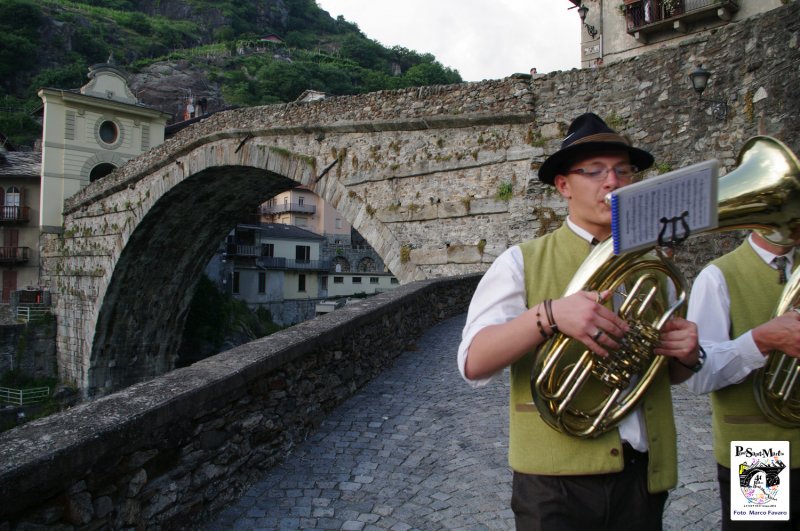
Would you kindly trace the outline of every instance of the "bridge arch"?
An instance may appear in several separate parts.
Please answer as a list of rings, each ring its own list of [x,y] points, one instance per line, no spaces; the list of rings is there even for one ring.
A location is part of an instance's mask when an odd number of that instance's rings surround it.
[[[196,284],[219,244],[244,213],[256,212],[262,198],[269,197],[298,184],[285,176],[261,169],[244,166],[226,166],[201,170],[173,186],[142,216],[119,254],[99,306],[90,353],[87,380],[87,392],[92,395],[103,389],[124,386],[174,369],[180,339]]]
[[[56,262],[53,281],[58,298],[56,312],[60,322],[58,341],[59,368],[89,396],[101,394],[174,369],[178,344],[194,289],[209,259],[230,229],[248,213],[254,213],[264,199],[309,180],[310,167],[299,163],[289,154],[257,146],[243,151],[237,138],[205,143],[166,164],[159,164],[152,172],[114,185],[103,179],[83,190],[92,199],[65,213],[64,231],[58,241],[60,259]]]

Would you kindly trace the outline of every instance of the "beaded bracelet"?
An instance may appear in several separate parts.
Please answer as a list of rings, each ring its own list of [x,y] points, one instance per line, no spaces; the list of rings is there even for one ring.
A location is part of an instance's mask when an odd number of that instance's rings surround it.
[[[552,336],[547,334],[541,321],[540,309],[543,304],[541,302],[538,306],[537,304],[536,315],[537,319],[536,323],[541,335],[546,339],[550,338]]]
[[[552,299],[545,299],[544,303],[549,325],[551,330],[551,334],[555,334],[558,333],[558,326],[554,318],[552,310]]]

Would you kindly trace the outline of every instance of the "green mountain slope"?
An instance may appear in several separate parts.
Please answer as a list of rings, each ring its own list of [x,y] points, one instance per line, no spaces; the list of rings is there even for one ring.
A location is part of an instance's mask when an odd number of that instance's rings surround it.
[[[432,54],[420,53],[400,47],[386,48],[363,34],[358,26],[340,17],[334,19],[313,0],[101,0],[72,1],[44,0],[0,0],[0,99],[0,130],[18,145],[31,145],[39,135],[38,126],[29,114],[41,104],[36,92],[40,87],[77,88],[86,83],[88,67],[109,59],[132,75],[132,89],[141,88],[140,101],[174,114],[161,100],[147,101],[155,91],[141,79],[165,68],[193,72],[195,83],[207,88],[220,105],[248,106],[292,101],[305,90],[311,89],[337,95],[407,87],[462,82],[459,73],[438,63]],[[190,93],[195,87],[172,87]]]

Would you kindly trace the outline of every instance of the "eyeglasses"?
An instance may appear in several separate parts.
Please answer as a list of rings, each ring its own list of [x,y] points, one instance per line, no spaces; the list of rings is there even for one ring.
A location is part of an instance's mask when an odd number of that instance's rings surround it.
[[[640,170],[637,166],[630,164],[616,164],[613,168],[609,168],[599,163],[590,165],[586,168],[578,168],[566,171],[567,174],[578,174],[593,180],[604,180],[612,169],[618,178],[624,180],[630,179]]]

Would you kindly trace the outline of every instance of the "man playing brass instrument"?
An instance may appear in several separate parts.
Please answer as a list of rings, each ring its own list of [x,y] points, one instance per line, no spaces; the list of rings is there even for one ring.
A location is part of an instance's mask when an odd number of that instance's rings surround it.
[[[672,360],[645,393],[642,402],[616,427],[594,438],[576,438],[553,429],[542,420],[532,402],[530,379],[535,349],[557,331],[579,341],[601,356],[620,346],[617,342],[630,326],[602,303],[613,294],[582,291],[562,298],[562,293],[591,249],[591,242],[607,240],[611,233],[611,213],[604,197],[610,192],[630,183],[635,173],[653,165],[652,154],[632,146],[628,139],[616,133],[595,114],[585,113],[573,121],[559,151],[548,157],[539,170],[539,180],[555,187],[568,203],[568,219],[559,229],[543,237],[511,247],[499,256],[484,275],[471,302],[457,357],[461,374],[472,386],[483,386],[508,365],[511,375],[509,463],[514,472],[511,503],[518,529],[597,530],[660,530],[667,490],[677,482],[676,438],[669,385],[687,379],[700,361],[695,324],[681,318],[670,319],[662,328],[656,353]]]
[[[800,427],[787,428],[775,425],[759,410],[754,393],[753,372],[765,366],[766,356],[774,350],[795,358],[800,357],[800,314],[793,310],[773,318],[776,305],[788,276],[800,258],[800,248],[773,244],[756,232],[752,232],[747,240],[735,250],[712,262],[701,271],[693,284],[688,310],[688,318],[696,322],[701,343],[708,355],[706,366],[688,380],[688,387],[698,393],[711,393],[714,455],[717,461],[722,513],[723,530],[753,529],[764,530],[792,530],[800,528],[800,496],[795,495],[800,490]],[[792,492],[791,521],[731,521],[730,444],[732,440],[753,441],[789,441],[791,465],[790,487]]]

